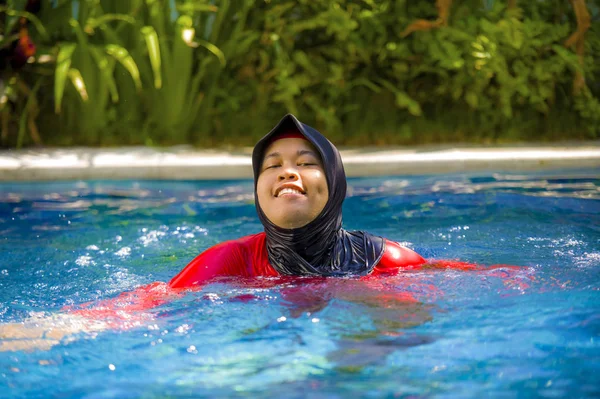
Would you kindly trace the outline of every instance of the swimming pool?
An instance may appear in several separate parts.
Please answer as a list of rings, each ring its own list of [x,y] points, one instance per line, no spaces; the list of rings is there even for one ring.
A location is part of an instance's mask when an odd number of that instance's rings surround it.
[[[263,281],[221,280],[149,311],[141,326],[78,335],[45,351],[0,352],[0,397],[74,397],[97,398],[172,397],[440,397],[596,397],[600,396],[600,170],[565,170],[521,175],[510,173],[362,178],[349,180],[349,195],[344,206],[344,222],[347,229],[364,229],[403,243],[429,258],[466,260],[486,265],[503,264],[523,266],[518,271],[500,268],[474,272],[427,270],[381,279],[366,285],[353,279],[287,280],[273,287]],[[0,323],[19,322],[33,317],[51,318],[67,306],[105,299],[154,281],[167,281],[198,253],[216,243],[262,230],[254,209],[251,180],[214,182],[108,181],[0,184]],[[395,300],[374,295],[373,291],[414,294],[418,302]]]

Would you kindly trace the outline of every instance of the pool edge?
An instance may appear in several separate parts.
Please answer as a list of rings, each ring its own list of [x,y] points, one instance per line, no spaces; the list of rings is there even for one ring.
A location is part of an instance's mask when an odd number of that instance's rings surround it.
[[[206,180],[244,179],[252,177],[250,149],[244,148],[231,151],[219,150],[200,150],[185,146],[162,148],[135,147],[112,149],[99,149],[95,148],[4,150],[0,152],[0,182],[109,179]],[[341,151],[348,177],[356,177],[390,175],[411,175],[490,171],[527,171],[582,168],[600,168],[600,141],[547,145],[521,145],[488,147],[467,145],[378,148],[348,148]]]

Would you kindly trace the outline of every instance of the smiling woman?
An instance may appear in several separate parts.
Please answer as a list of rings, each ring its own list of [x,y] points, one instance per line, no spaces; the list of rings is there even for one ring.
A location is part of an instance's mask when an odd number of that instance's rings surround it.
[[[243,276],[247,277],[288,275],[297,276],[362,276],[381,273],[394,273],[404,268],[412,268],[424,264],[425,260],[415,252],[383,238],[361,231],[347,231],[342,228],[342,204],[346,196],[346,178],[340,154],[334,145],[316,130],[302,123],[289,113],[264,137],[254,147],[252,158],[254,177],[256,210],[265,232],[222,243],[203,252],[169,283],[172,288],[188,287],[200,284],[215,276]]]
[[[279,226],[290,229],[303,227],[316,218],[326,205],[328,197],[328,188],[322,162],[316,149],[299,133],[276,136],[268,147],[262,163],[261,171],[257,183],[257,195],[261,208],[270,221]]]

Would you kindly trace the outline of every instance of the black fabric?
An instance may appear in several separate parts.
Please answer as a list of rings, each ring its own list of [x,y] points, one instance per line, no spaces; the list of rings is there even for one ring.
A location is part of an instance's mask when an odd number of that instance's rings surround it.
[[[306,276],[357,276],[369,274],[381,258],[385,247],[384,239],[362,231],[347,231],[342,228],[342,204],[346,195],[346,178],[340,154],[334,145],[316,130],[302,123],[289,113],[265,136],[255,145],[252,156],[256,210],[266,232],[266,244],[270,263],[280,274]],[[318,151],[322,160],[328,185],[329,198],[322,212],[310,223],[300,228],[292,229],[285,229],[272,224],[261,209],[256,191],[257,183],[264,154],[273,137],[283,133],[298,130]]]

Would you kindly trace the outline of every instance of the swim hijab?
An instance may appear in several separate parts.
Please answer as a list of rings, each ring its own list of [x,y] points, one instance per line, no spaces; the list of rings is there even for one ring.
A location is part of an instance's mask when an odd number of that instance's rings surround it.
[[[280,274],[287,275],[314,276],[357,276],[369,274],[380,260],[385,248],[384,239],[362,231],[347,231],[342,228],[342,204],[346,195],[346,177],[340,154],[334,145],[316,130],[300,122],[295,116],[288,114],[265,136],[254,147],[252,158],[254,177],[255,201],[257,212],[266,232],[266,244],[269,262]],[[317,149],[321,157],[328,185],[329,197],[324,209],[313,221],[302,227],[294,229],[284,229],[272,223],[263,212],[260,206],[256,189],[266,148],[281,135],[297,131]]]

